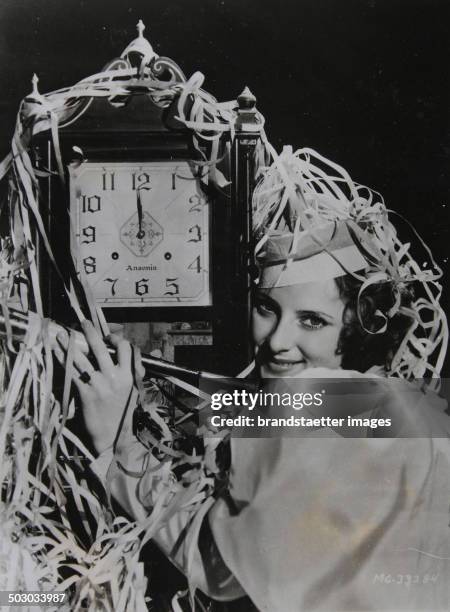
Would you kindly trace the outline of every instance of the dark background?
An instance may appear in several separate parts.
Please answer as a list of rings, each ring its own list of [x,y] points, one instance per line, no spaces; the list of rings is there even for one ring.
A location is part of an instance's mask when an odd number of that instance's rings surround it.
[[[37,72],[42,93],[70,85],[101,68],[120,53],[136,35],[136,22],[141,18],[147,26],[145,33],[157,53],[173,58],[189,76],[198,69],[206,75],[204,87],[221,101],[235,98],[247,84],[257,97],[259,110],[265,115],[267,135],[278,151],[285,144],[311,147],[346,168],[354,179],[383,193],[388,206],[405,215],[428,242],[439,265],[447,268],[449,195],[447,169],[450,156],[449,121],[449,81],[448,76],[450,4],[447,0],[38,0],[0,0],[0,119],[1,123],[0,154],[7,154],[19,102],[31,89],[31,76]],[[443,304],[447,311],[448,290]]]

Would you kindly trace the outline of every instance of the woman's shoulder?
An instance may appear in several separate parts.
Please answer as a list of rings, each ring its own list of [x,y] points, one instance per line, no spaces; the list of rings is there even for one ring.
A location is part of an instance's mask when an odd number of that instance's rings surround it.
[[[385,391],[382,405],[378,407],[378,412],[392,419],[393,426],[392,435],[402,437],[447,437],[450,433],[450,416],[448,412],[448,401],[440,387],[439,380],[435,379],[428,380],[420,379],[411,381],[396,377],[385,376],[383,383]]]

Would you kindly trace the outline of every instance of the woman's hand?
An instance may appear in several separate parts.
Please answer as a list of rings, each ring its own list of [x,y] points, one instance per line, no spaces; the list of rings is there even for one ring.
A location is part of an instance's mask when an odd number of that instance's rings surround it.
[[[74,344],[73,355],[74,373],[73,381],[80,395],[86,428],[91,436],[94,447],[99,454],[109,447],[113,445],[126,409],[134,410],[134,406],[129,406],[130,400],[135,398],[133,392],[134,382],[133,371],[136,364],[137,373],[142,376],[142,369],[140,365],[140,355],[137,348],[133,349],[128,342],[115,335],[108,337],[111,343],[117,350],[117,366],[113,361],[105,344],[90,321],[85,321],[82,325],[87,342],[94,359],[92,361],[82,351],[78,345]],[[57,337],[58,342],[65,355],[56,349],[55,353],[58,359],[64,366],[69,344],[68,334],[59,333]],[[135,357],[135,364],[131,362]]]

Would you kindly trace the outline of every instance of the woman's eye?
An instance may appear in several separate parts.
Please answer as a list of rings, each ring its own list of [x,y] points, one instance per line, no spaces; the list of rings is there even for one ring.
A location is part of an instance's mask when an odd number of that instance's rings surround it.
[[[304,315],[299,319],[302,326],[307,329],[314,330],[323,328],[327,323],[322,317],[314,315]]]
[[[255,307],[258,313],[265,315],[275,313],[275,309],[269,303],[260,301],[256,301],[255,303]]]

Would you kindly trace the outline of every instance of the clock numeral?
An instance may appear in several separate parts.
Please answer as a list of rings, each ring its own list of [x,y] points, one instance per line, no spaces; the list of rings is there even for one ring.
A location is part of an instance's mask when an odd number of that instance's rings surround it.
[[[147,172],[138,173],[134,172],[136,173],[132,173],[132,190],[149,190],[152,188],[150,184],[150,176]]]
[[[166,281],[166,287],[171,289],[173,290],[167,291],[163,294],[165,295],[174,296],[179,294],[179,286],[175,281],[179,280],[177,279],[179,278],[167,278]]]
[[[175,190],[176,188],[176,173],[172,173],[172,190]]]
[[[188,229],[190,235],[194,234],[196,235],[192,238],[188,239],[188,242],[200,242],[202,239],[201,229],[199,225],[198,226],[197,224]]]
[[[145,295],[149,293],[149,284],[148,286],[149,279],[144,278],[139,281],[136,281],[135,286],[135,290],[137,295],[141,296]]]
[[[82,212],[89,212],[93,213],[101,210],[101,198],[98,196],[88,196],[84,195],[81,196],[82,200]]]
[[[96,258],[91,256],[89,256],[83,259],[84,269],[86,274],[91,274],[96,272]]]
[[[115,173],[113,172],[108,173],[105,171],[102,175],[102,185],[103,191],[110,190],[115,190]]]
[[[196,270],[197,273],[200,273],[201,269],[200,256],[199,254],[191,263],[188,267],[189,270]]]
[[[118,278],[114,279],[110,278],[106,278],[105,280],[104,278],[104,282],[110,282],[111,284],[111,295],[114,296],[116,295],[115,286],[119,279]]]
[[[88,226],[84,228],[83,227],[82,232],[83,236],[85,236],[85,239],[80,242],[83,244],[87,244],[92,243],[96,241],[96,228],[93,226]]]
[[[204,202],[204,199],[199,196],[200,195],[194,194],[189,198],[189,203],[193,205],[189,208],[189,212],[201,212],[201,209]]]

